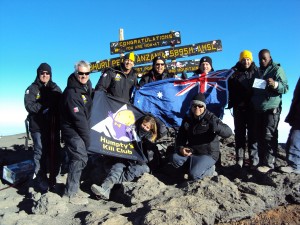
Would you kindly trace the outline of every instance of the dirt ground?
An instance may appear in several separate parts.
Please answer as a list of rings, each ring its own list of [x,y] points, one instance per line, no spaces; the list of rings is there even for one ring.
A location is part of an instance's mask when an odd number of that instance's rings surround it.
[[[237,222],[227,223],[221,223],[217,225],[300,225],[300,205],[288,205],[286,206],[281,206],[277,208],[260,214],[255,216],[254,218],[242,220]]]

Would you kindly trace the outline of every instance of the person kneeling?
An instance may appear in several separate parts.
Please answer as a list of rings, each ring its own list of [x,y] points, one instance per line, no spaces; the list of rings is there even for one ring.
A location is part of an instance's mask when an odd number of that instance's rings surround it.
[[[226,139],[232,135],[232,131],[230,127],[222,122],[220,119],[211,112],[206,109],[205,97],[202,93],[198,93],[192,100],[189,114],[184,118],[180,127],[176,140],[176,146],[178,146],[175,153],[171,154],[171,165],[176,168],[183,168],[188,174],[190,180],[198,180],[203,178],[206,176],[212,176],[215,170],[215,164],[219,157],[220,151],[218,135]]]
[[[151,161],[153,161],[153,157],[149,158],[151,156],[155,153],[150,153],[154,150],[150,148],[149,142],[154,143],[156,139],[157,135],[157,127],[156,120],[151,116],[147,115],[142,118],[142,122],[137,125],[136,132],[140,142],[142,145],[143,153],[147,159],[150,164],[149,166],[144,162],[140,162],[128,159],[114,158],[109,158],[105,163],[105,169],[109,171],[108,174],[100,186],[94,184],[91,186],[91,190],[96,196],[105,200],[108,200],[110,196],[110,193],[115,184],[120,184],[124,182],[128,182],[132,181],[136,178],[141,177],[145,173],[150,173]]]

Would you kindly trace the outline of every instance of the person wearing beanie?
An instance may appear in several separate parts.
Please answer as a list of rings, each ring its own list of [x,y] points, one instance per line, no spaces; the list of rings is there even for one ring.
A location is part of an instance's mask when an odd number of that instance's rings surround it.
[[[58,175],[60,162],[59,160],[60,148],[60,140],[59,135],[60,131],[59,126],[59,106],[62,92],[58,85],[52,81],[52,70],[50,65],[46,63],[41,63],[37,69],[37,73],[34,82],[25,90],[24,102],[28,115],[26,120],[29,122],[29,129],[33,142],[34,180],[34,187],[39,191],[44,192],[55,186],[56,179],[54,178]],[[50,178],[47,177],[47,173],[48,169],[50,170]],[[49,159],[50,152],[54,157]],[[50,168],[46,167],[48,163]]]
[[[243,59],[249,59],[252,63],[253,61],[252,51],[251,53],[249,50],[245,50],[241,52],[240,55],[239,61],[242,62]]]
[[[210,72],[214,71],[212,63],[212,59],[208,56],[205,56],[201,58],[199,64],[199,69],[195,71],[193,76],[198,75],[205,73],[206,74]]]
[[[133,67],[136,60],[136,55],[132,52],[125,55],[120,65],[115,67],[104,70],[100,78],[95,87],[95,91],[99,90],[104,91],[113,96],[119,98],[124,101],[127,102],[131,101],[133,89],[137,84],[137,76],[136,72]]]
[[[234,72],[228,80],[228,86],[229,96],[228,109],[233,109],[234,124],[235,130],[235,143],[236,161],[236,165],[239,169],[245,166],[246,159],[245,157],[247,148],[248,154],[250,161],[250,168],[255,169],[259,162],[257,142],[255,137],[254,122],[254,111],[253,106],[251,102],[252,92],[252,88],[254,80],[258,73],[258,69],[253,60],[252,54],[249,50],[243,50],[240,54],[239,60],[233,68]]]
[[[200,93],[195,95],[191,101],[189,114],[185,116],[180,127],[176,140],[176,145],[177,147],[176,152],[171,155],[170,162],[174,169],[173,173],[184,176],[179,172],[183,168],[188,175],[190,180],[198,180],[203,178],[206,176],[212,176],[215,171],[215,166],[220,154],[219,136],[226,139],[232,135],[232,131],[230,127],[224,123],[216,116],[206,108],[205,95]]]
[[[93,103],[92,100],[92,84],[90,80],[90,63],[86,61],[82,60],[75,64],[75,71],[68,77],[67,86],[63,93],[61,108],[61,131],[67,150],[69,162],[69,169],[63,198],[67,199],[71,204],[79,205],[88,204],[88,194],[80,190],[80,183],[81,173],[87,164],[88,158],[87,150],[90,145],[90,129],[91,131],[90,122],[91,112]]]
[[[174,77],[174,74],[169,73],[166,66],[166,61],[164,57],[160,56],[157,56],[153,59],[152,64],[152,69],[144,75],[142,77],[139,83],[140,88],[141,87],[146,84],[149,83],[156,81]]]
[[[280,64],[273,62],[269,49],[262,49],[259,53],[259,64],[260,62],[259,72],[255,78],[265,82],[266,86],[264,88],[253,86],[253,94],[251,99],[255,110],[255,130],[258,140],[259,159],[260,159],[258,170],[259,172],[266,173],[273,169],[274,169],[275,158],[278,147],[278,125],[282,108],[282,95],[288,92],[288,82],[284,71]]]

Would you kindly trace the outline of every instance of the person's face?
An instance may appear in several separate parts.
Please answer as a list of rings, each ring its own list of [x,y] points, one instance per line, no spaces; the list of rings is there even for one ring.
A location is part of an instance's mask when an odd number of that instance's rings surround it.
[[[76,71],[76,76],[78,80],[81,84],[86,84],[88,82],[89,78],[90,71],[87,67],[79,66],[78,69],[77,73]]]
[[[143,123],[141,125],[142,129],[148,132],[149,130],[150,132],[151,127],[151,123],[149,122],[143,121]]]
[[[271,59],[271,57],[269,53],[268,52],[264,52],[260,54],[259,55],[259,62],[261,67],[267,67],[267,66],[269,63]]]
[[[50,73],[47,71],[41,71],[39,74],[39,78],[42,83],[47,84],[49,82],[50,78]]]
[[[192,112],[196,118],[197,117],[199,117],[202,113],[203,115],[204,110],[205,112],[205,107],[202,105],[192,104]]]
[[[244,68],[248,69],[251,65],[251,59],[249,58],[244,58],[241,60],[241,64],[245,67]]]
[[[130,71],[134,65],[134,62],[133,61],[129,59],[125,59],[124,62],[124,66],[126,69],[126,70]]]
[[[162,74],[165,69],[165,65],[164,61],[159,59],[159,60],[156,61],[155,65],[155,69],[157,73]]]
[[[200,66],[200,68],[202,72],[207,74],[207,73],[211,71],[212,67],[211,66],[208,62],[202,62]]]

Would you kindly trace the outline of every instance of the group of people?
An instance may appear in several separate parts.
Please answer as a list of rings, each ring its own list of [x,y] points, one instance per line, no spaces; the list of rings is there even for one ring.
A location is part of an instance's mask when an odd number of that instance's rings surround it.
[[[235,133],[236,164],[241,168],[245,165],[245,154],[247,148],[250,161],[250,167],[263,173],[267,173],[274,168],[278,149],[278,127],[280,116],[282,109],[282,95],[288,92],[288,85],[286,76],[280,64],[274,62],[271,56],[270,51],[266,49],[262,49],[258,54],[260,67],[258,67],[254,64],[252,53],[246,49],[240,53],[239,60],[233,68],[234,72],[228,81],[229,100],[228,104],[228,108],[233,110]],[[295,172],[299,171],[300,168],[296,168]]]
[[[55,186],[55,177],[59,174],[60,159],[60,132],[67,150],[68,162],[68,174],[63,197],[73,204],[87,204],[89,195],[80,189],[80,179],[83,170],[86,166],[89,158],[87,150],[90,144],[90,124],[91,110],[93,106],[93,91],[99,91],[103,91],[128,103],[132,101],[134,88],[139,87],[151,82],[174,77],[174,74],[169,73],[166,66],[166,60],[159,55],[153,59],[152,69],[138,81],[134,66],[136,56],[132,52],[125,55],[120,65],[116,67],[106,69],[102,74],[94,90],[89,78],[90,72],[90,64],[86,61],[80,61],[75,64],[75,69],[68,79],[67,86],[63,92],[52,80],[52,71],[50,65],[43,63],[38,67],[35,80],[25,91],[25,107],[28,112],[29,128],[34,143],[34,161],[35,165],[34,178],[41,191],[46,191],[50,188]],[[251,52],[246,50],[241,53],[239,61],[233,68],[235,72],[228,80],[229,97],[228,108],[233,108],[235,130],[237,166],[244,167],[246,145],[248,148],[252,166],[258,168],[262,172],[267,172],[274,167],[275,154],[277,151],[278,125],[281,108],[281,95],[288,91],[287,79],[280,65],[273,62],[269,51],[264,49],[259,52],[260,68],[255,66]],[[190,110],[185,116],[179,129],[175,142],[176,147],[168,159],[168,164],[175,169],[182,168],[191,180],[197,180],[214,174],[216,161],[220,158],[219,136],[225,138],[232,135],[231,129],[222,120],[207,109],[204,94],[199,92],[190,103]],[[96,195],[104,199],[109,199],[110,193],[114,185],[126,181],[131,181],[152,170],[149,164],[121,158],[104,157],[106,177],[101,184],[92,184],[91,191]],[[287,120],[292,127],[289,143],[288,166],[281,171],[300,172],[299,137],[299,112],[299,100],[295,89],[295,94],[291,110]],[[136,125],[136,131],[142,143],[144,153],[150,158],[155,154],[156,148],[155,142],[158,134],[157,121],[153,115],[147,115]],[[193,76],[213,71],[212,60],[209,56],[201,57],[199,68]],[[258,83],[264,80],[266,87],[262,88]],[[48,179],[47,175],[50,169],[50,175]]]

